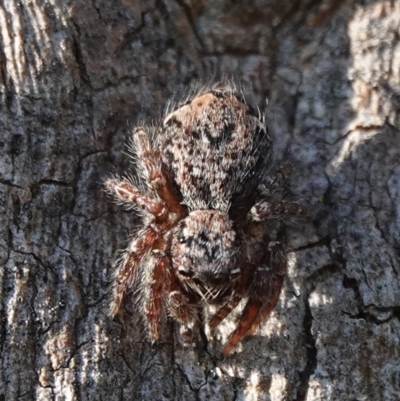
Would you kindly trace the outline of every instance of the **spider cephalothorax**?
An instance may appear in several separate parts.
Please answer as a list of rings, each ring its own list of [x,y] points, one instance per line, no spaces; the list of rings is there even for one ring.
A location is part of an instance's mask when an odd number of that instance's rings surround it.
[[[171,257],[173,270],[185,288],[196,292],[206,299],[216,299],[231,285],[232,279],[240,275],[240,269],[237,265],[239,246],[237,235],[232,228],[232,223],[227,215],[214,210],[197,210],[192,212],[179,223],[171,246]]]
[[[219,310],[210,321],[210,327],[216,327],[245,297],[247,301],[236,328],[222,351],[227,355],[245,335],[253,332],[260,322],[267,318],[277,303],[286,271],[286,258],[283,245],[270,239],[267,222],[281,217],[301,215],[306,212],[299,203],[282,201],[282,185],[292,168],[286,164],[274,174],[269,174],[271,162],[272,144],[262,118],[242,98],[229,88],[224,87],[204,92],[178,108],[167,116],[162,126],[150,134],[146,128],[137,128],[133,134],[133,146],[139,176],[145,189],[140,189],[128,179],[109,179],[106,184],[109,190],[122,200],[142,210],[144,214],[142,229],[138,231],[120,261],[116,274],[111,313],[116,315],[128,286],[136,286],[135,296],[152,341],[159,338],[163,316],[169,316],[184,323],[192,318],[192,311],[206,303],[218,305]]]

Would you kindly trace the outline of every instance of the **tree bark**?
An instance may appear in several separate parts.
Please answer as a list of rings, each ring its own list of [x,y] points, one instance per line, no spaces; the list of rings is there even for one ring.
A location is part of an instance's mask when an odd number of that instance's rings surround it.
[[[1,0],[0,5],[0,205],[1,355],[0,400],[310,400],[400,400],[400,172],[399,119],[400,97],[400,3],[395,1],[277,0],[241,1],[149,0]],[[112,321],[105,313],[111,273],[119,250],[125,247],[138,219],[105,197],[102,182],[107,175],[133,169],[124,151],[133,124],[161,120],[168,100],[195,80],[205,81],[209,77],[235,76],[253,93],[253,103],[262,105],[268,96],[267,120],[274,142],[277,161],[288,158],[297,166],[291,183],[294,196],[303,200],[312,216],[306,223],[286,229],[291,264],[277,308],[256,334],[245,339],[233,355],[223,359],[218,352],[234,323],[235,313],[213,334],[194,335],[192,345],[182,339],[178,325],[168,323],[163,339],[153,346],[146,340],[131,298],[126,301],[124,314]]]

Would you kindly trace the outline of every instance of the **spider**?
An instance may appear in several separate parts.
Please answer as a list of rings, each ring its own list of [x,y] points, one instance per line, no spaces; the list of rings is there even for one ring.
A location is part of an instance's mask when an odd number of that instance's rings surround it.
[[[167,115],[161,127],[146,128],[138,126],[133,133],[133,148],[138,174],[138,180],[110,178],[105,185],[120,200],[134,207],[142,214],[143,223],[120,260],[115,278],[111,314],[116,314],[129,287],[134,286],[136,303],[146,325],[151,340],[156,341],[160,336],[162,324],[166,317],[171,317],[184,324],[193,318],[196,310],[206,304],[217,305],[217,312],[209,321],[210,327],[215,328],[245,297],[247,301],[235,328],[222,351],[223,356],[229,354],[245,335],[253,333],[260,323],[266,319],[277,304],[287,267],[286,251],[282,243],[270,240],[268,226],[269,220],[306,214],[305,209],[297,202],[282,200],[283,186],[293,166],[285,163],[275,174],[271,174],[272,143],[262,117],[233,89],[224,86],[204,91]]]

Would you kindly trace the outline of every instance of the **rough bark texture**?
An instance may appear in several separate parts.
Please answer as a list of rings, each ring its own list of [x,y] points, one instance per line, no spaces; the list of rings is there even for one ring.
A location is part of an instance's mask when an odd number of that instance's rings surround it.
[[[0,205],[1,355],[0,400],[315,400],[400,400],[400,172],[399,119],[400,97],[400,5],[399,1],[275,0],[239,1],[191,0],[1,0],[0,5]],[[164,106],[176,90],[208,75],[233,74],[250,87],[256,103],[269,96],[268,120],[278,158],[288,157],[298,166],[292,181],[293,192],[309,205],[314,217],[305,226],[289,228],[290,268],[279,304],[271,317],[254,336],[245,339],[235,354],[223,360],[217,355],[221,343],[235,322],[232,316],[213,337],[195,337],[193,345],[183,341],[177,326],[169,325],[164,339],[153,347],[145,341],[131,301],[126,301],[124,318],[113,321],[103,313],[109,278],[117,251],[127,245],[130,230],[138,223],[132,214],[111,203],[102,192],[103,175],[129,168],[128,158],[123,153],[132,124],[161,117]]]

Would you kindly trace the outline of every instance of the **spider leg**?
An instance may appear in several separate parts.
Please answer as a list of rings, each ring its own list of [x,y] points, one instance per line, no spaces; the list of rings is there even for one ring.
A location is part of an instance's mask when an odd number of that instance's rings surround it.
[[[307,213],[306,209],[298,202],[294,202],[276,201],[269,202],[263,201],[265,202],[260,202],[253,206],[250,211],[248,217],[251,221],[258,222],[264,221],[285,216],[305,216]]]
[[[190,305],[195,303],[195,301],[189,299],[191,294],[185,294],[182,290],[182,288],[178,279],[175,275],[171,275],[171,282],[170,291],[168,299],[168,311],[170,316],[175,318],[182,323],[186,323],[192,317],[194,312],[190,306]]]
[[[158,234],[152,227],[148,227],[139,233],[137,239],[132,242],[120,260],[119,267],[116,272],[114,292],[115,295],[110,308],[110,315],[115,316],[119,309],[123,298],[127,290],[137,278],[137,270],[140,263],[143,258],[150,250],[154,242],[158,239]]]
[[[150,188],[156,191],[160,197],[167,205],[169,210],[174,213],[183,214],[185,209],[178,200],[173,189],[167,172],[163,165],[161,156],[159,150],[154,150],[150,142],[148,134],[143,128],[139,127],[134,131],[133,138],[136,155],[141,167],[141,172],[144,177],[144,181],[148,183]]]
[[[222,306],[212,318],[209,324],[211,328],[214,328],[218,326],[234,308],[238,305],[242,298],[242,295],[239,293],[234,293],[234,294],[224,306]]]
[[[236,280],[233,287],[232,296],[228,300],[217,312],[211,319],[209,324],[211,328],[217,327],[240,302],[243,298],[243,296],[247,291],[251,284],[249,277],[252,277],[254,273],[254,266],[250,263],[244,265],[242,269],[242,273],[240,277]]]
[[[236,281],[233,287],[232,294],[228,300],[217,312],[211,319],[209,324],[212,329],[216,327],[237,307],[239,303],[243,298],[243,293],[244,281],[242,277],[239,277]]]
[[[278,302],[284,279],[287,269],[287,260],[282,243],[277,242],[271,242],[269,245],[269,250],[266,265],[269,267],[260,266],[256,271],[255,281],[262,284],[258,286],[259,294],[262,298],[264,292],[265,297],[265,290],[268,289],[267,297],[259,311],[255,322],[246,334],[251,334],[255,331],[259,324],[266,319],[273,310]]]
[[[175,318],[182,323],[188,322],[189,318],[189,312],[186,306],[188,303],[188,301],[181,291],[177,290],[173,290],[169,295],[168,304],[169,315]]]
[[[260,201],[253,206],[248,214],[248,218],[250,221],[259,222],[286,216],[298,217],[308,215],[306,210],[299,202],[273,201]],[[266,177],[266,182],[260,184],[259,189],[262,195],[268,198],[273,194],[282,191],[288,178],[294,170],[294,165],[290,163],[286,163],[280,167],[274,175]]]
[[[160,201],[154,199],[148,195],[142,192],[137,188],[131,184],[125,181],[119,181],[115,179],[108,179],[106,183],[107,188],[113,191],[118,197],[124,201],[127,201],[137,206],[146,211],[152,215],[158,218],[165,218],[168,212],[166,206]]]
[[[168,257],[163,254],[163,252],[153,252],[149,257],[145,265],[141,271],[140,291],[142,292],[144,309],[143,312],[147,322],[151,339],[154,341],[158,340],[160,336],[160,327],[164,311],[163,306],[165,303],[164,294],[168,288],[169,280],[169,268],[170,266]]]
[[[224,347],[222,351],[222,355],[224,356],[228,355],[242,338],[244,337],[255,321],[262,304],[261,300],[258,300],[253,297],[249,300],[244,309],[240,320],[235,331],[231,335],[227,343]]]
[[[252,334],[261,322],[267,318],[275,307],[278,301],[287,267],[287,262],[282,244],[278,242],[271,242],[266,257],[265,263],[256,269],[251,288],[249,290],[250,295],[237,327],[230,337],[222,352],[224,356],[228,355],[242,338],[248,334]]]

